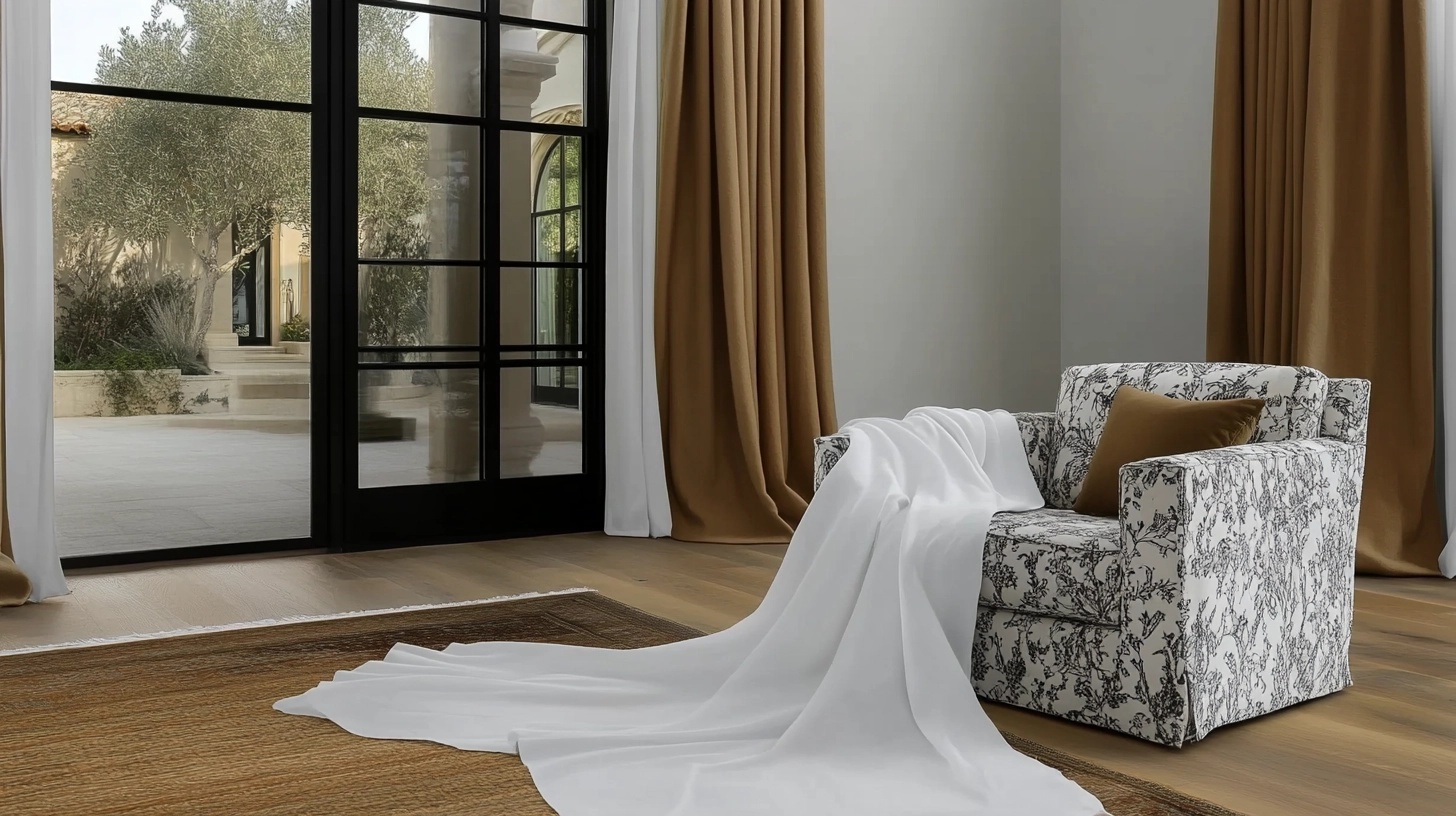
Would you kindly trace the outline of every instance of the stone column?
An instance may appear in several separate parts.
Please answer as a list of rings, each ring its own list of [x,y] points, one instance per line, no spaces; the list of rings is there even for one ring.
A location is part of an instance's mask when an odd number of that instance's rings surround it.
[[[473,258],[479,250],[482,215],[480,211],[481,155],[478,133],[474,128],[428,125],[429,175],[440,186],[428,215],[432,256],[444,258]],[[429,466],[436,480],[453,481],[477,477],[481,427],[479,372],[471,370],[442,370],[440,384],[431,401],[429,425]],[[429,57],[433,77],[432,100],[434,110],[479,110],[481,54],[478,30],[449,18],[431,17]],[[432,344],[470,343],[476,339],[479,316],[480,279],[466,268],[431,269],[428,342]],[[451,360],[475,360],[474,354],[440,355]]]
[[[534,251],[532,134],[516,132],[501,133],[500,177],[501,195],[500,229],[502,261],[530,261]],[[545,428],[531,410],[531,383],[536,371],[524,368],[502,369],[500,389],[501,477],[528,476],[530,464],[542,449]],[[538,53],[534,29],[502,29],[502,119],[529,120],[542,83],[554,76],[557,58]],[[535,308],[532,281],[534,270],[514,269],[502,271],[500,330],[501,344],[530,344],[538,341],[533,332]],[[530,15],[530,0],[505,1],[502,5],[502,14]]]
[[[498,466],[502,476],[528,475],[529,464],[540,451],[545,431],[530,409],[530,370],[505,369],[500,382],[500,429],[481,429],[476,373],[445,371],[445,389],[432,407],[430,429],[430,466],[445,479],[470,477],[478,465],[488,473]],[[432,128],[430,143],[433,174],[445,184],[444,199],[430,217],[434,252],[445,257],[473,257],[483,223],[477,199],[481,162],[493,159],[481,156],[474,132],[452,128]],[[532,250],[531,135],[503,132],[499,158],[501,260],[530,260]],[[542,83],[554,75],[556,59],[536,52],[534,30],[507,28],[502,31],[501,99],[503,119],[529,120]],[[468,36],[457,42],[462,26],[432,25],[430,41],[436,100],[453,100],[453,110],[465,99],[473,111],[481,97],[479,43]],[[460,270],[434,272],[431,283],[432,342],[458,343],[473,340],[478,319],[479,279]],[[530,280],[517,270],[503,273],[501,281],[501,344],[532,343],[532,297]],[[479,433],[500,433],[501,463],[479,463]],[[531,0],[505,0],[502,14],[530,15]]]

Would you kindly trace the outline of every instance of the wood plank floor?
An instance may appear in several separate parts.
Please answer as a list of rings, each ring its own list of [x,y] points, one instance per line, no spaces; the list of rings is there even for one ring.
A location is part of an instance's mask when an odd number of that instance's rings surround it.
[[[0,649],[201,625],[491,597],[498,595],[589,586],[623,602],[710,632],[725,628],[755,608],[780,562],[783,546],[714,546],[589,535],[339,555],[313,554],[75,572],[70,597],[0,612]],[[1126,773],[1155,781],[1251,815],[1310,816],[1388,814],[1446,816],[1456,811],[1456,583],[1439,579],[1359,579],[1354,656],[1356,686],[1344,692],[1215,733],[1208,739],[1178,751],[1012,708],[990,705],[991,717],[1005,729]]]

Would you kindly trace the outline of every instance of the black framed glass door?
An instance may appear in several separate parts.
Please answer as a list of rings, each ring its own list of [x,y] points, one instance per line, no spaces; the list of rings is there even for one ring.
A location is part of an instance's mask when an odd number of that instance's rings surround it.
[[[329,260],[315,271],[315,304],[328,289],[327,347],[317,361],[335,392],[316,413],[330,430],[318,453],[329,464],[332,538],[352,549],[601,529],[601,252],[605,68],[602,5],[593,0],[439,0],[434,3],[352,0],[336,11],[341,71],[325,94],[335,101],[319,123],[317,153],[327,166],[319,208]],[[572,167],[558,158],[554,182],[575,199],[570,214],[558,205],[556,252],[542,257],[536,196],[542,140],[573,144]],[[551,289],[548,331],[542,332],[542,281]],[[565,105],[582,112],[573,122],[543,114]],[[401,29],[412,46],[408,55],[393,46]],[[571,394],[541,389],[542,384],[571,383]],[[398,83],[401,68],[422,81]]]

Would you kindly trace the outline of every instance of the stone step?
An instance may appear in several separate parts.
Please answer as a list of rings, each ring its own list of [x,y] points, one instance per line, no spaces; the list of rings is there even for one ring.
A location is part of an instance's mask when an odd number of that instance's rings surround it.
[[[296,367],[281,368],[277,366],[264,370],[240,370],[233,377],[231,410],[238,414],[292,417],[308,417],[311,411],[310,404],[311,391],[309,373],[306,363]]]
[[[285,418],[305,419],[311,415],[311,402],[307,399],[290,398],[272,399],[265,398],[243,399],[234,398],[230,403],[230,409],[239,414]]]
[[[310,422],[306,414],[301,416],[271,414],[246,414],[232,413],[217,415],[190,415],[170,417],[165,421],[167,425],[232,430],[256,431],[270,433],[307,435],[310,429]]]
[[[237,400],[308,400],[311,394],[310,385],[306,378],[296,381],[291,381],[267,375],[261,377],[257,375],[240,374],[235,377],[232,390],[232,399]]]
[[[309,355],[294,352],[293,347],[273,346],[208,346],[206,354],[209,365],[215,369],[225,370],[227,366],[242,363],[253,363],[268,362],[281,363],[298,362],[305,365]]]
[[[366,392],[366,398],[381,402],[394,402],[420,399],[428,396],[432,389],[426,385],[404,384],[391,385],[368,386]]]

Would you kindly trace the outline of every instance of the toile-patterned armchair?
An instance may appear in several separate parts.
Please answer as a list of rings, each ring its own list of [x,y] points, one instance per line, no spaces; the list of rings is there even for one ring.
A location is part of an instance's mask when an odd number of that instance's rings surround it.
[[[1214,729],[1343,689],[1352,683],[1348,659],[1353,615],[1355,542],[1362,482],[1370,386],[1367,380],[1329,378],[1311,368],[1224,363],[1133,363],[1073,367],[1063,373],[1055,412],[1016,415],[1031,468],[1047,504],[1042,510],[994,515],[987,538],[971,675],[981,697],[1175,746],[1201,739]],[[1249,445],[1134,462],[1120,470],[1120,515],[1115,520],[1071,512],[1116,391],[1122,384],[1171,397],[1191,399],[1263,398],[1267,404]],[[816,443],[816,486],[845,452],[849,437],[835,434]]]

